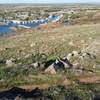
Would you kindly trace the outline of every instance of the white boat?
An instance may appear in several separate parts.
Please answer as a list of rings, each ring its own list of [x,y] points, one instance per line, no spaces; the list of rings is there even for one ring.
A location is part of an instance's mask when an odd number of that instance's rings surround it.
[[[28,29],[32,27],[22,25],[18,25],[18,27],[23,28],[27,28]]]

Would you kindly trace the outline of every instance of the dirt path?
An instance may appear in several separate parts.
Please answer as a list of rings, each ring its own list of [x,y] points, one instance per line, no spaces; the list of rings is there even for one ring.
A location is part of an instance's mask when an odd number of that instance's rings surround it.
[[[32,90],[36,88],[42,89],[46,89],[50,87],[50,85],[48,84],[39,84],[37,85],[29,85],[19,86],[19,88],[22,88],[28,90]]]
[[[95,83],[93,84],[98,83],[100,83],[100,76],[93,76],[89,77],[81,78],[78,79],[80,83],[90,84],[93,83],[91,84]]]
[[[80,78],[77,78],[78,81],[79,81],[79,83],[83,83],[83,84],[95,84],[95,83],[98,83],[99,84],[100,83],[100,76],[88,76],[88,77],[80,77]],[[20,88],[26,89],[26,90],[32,90],[32,89],[39,88],[39,89],[46,89],[49,88],[51,85],[50,84],[38,84],[38,85],[24,85],[24,86],[19,86]],[[67,79],[62,82],[61,85],[65,85],[65,86],[72,85],[72,80],[68,80]],[[67,81],[66,80],[67,80]],[[74,81],[74,80],[73,80]]]

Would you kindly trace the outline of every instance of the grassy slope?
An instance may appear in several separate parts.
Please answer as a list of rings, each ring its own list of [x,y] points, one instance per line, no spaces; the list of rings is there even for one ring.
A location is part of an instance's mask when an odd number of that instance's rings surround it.
[[[52,55],[61,54],[64,52],[70,52],[75,49],[77,49],[79,50],[86,47],[87,45],[88,44],[95,40],[96,39],[100,39],[100,24],[95,24],[93,25],[89,25],[73,26],[63,27],[56,29],[54,29],[48,32],[47,31],[41,32],[41,31],[30,33],[26,32],[28,33],[22,33],[19,35],[7,38],[0,39],[0,48],[11,48],[13,49],[11,54],[14,56],[14,55],[17,56],[16,51],[19,50],[24,50],[22,51],[28,53],[36,51],[38,48],[40,52],[44,52]],[[69,41],[70,42],[73,41],[74,45],[74,46],[69,45]],[[32,47],[32,48],[30,47],[31,43],[35,43],[37,44]],[[91,36],[92,40],[88,38],[90,38]],[[9,52],[8,55],[10,52],[9,50]]]
[[[0,49],[1,49],[0,53],[0,57],[4,59],[7,59],[12,57],[16,58],[20,57],[21,58],[25,57],[28,54],[30,54],[39,50],[39,52],[43,52],[49,55],[49,58],[63,55],[64,54],[70,52],[74,50],[81,50],[85,48],[94,41],[100,39],[100,24],[94,24],[90,25],[84,25],[78,26],[80,25],[72,26],[66,26],[58,28],[57,28],[50,30],[47,31],[46,29],[43,31],[31,32],[30,34],[29,32],[21,33],[21,34],[6,38],[7,37],[1,38],[0,39]],[[29,78],[29,77],[24,79],[24,78],[16,79],[12,82],[10,80],[10,86],[12,85],[25,84],[26,81],[26,84],[33,83],[35,84],[44,83],[56,84],[60,81],[58,80],[62,80],[62,79],[61,75],[55,76],[52,81],[51,79],[53,78],[50,76],[43,75],[41,76],[46,78],[40,78],[41,74],[37,76],[39,77],[33,78]],[[75,44],[73,45],[69,45],[70,42],[72,42]],[[1,50],[5,48],[11,48],[7,50]],[[34,46],[30,46],[33,42]],[[28,83],[27,79],[31,80]],[[8,87],[7,84],[4,86]],[[22,50],[21,51],[21,52],[18,51]],[[91,40],[90,38],[91,36]],[[30,82],[31,81],[33,82]]]

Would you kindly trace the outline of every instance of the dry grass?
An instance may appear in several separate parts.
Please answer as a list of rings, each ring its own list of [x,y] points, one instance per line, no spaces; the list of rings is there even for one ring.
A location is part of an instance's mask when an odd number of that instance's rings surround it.
[[[49,58],[54,58],[60,56],[66,55],[66,54],[76,50],[79,51],[83,51],[81,50],[92,52],[96,52],[97,59],[99,62],[100,56],[99,58],[100,54],[99,55],[100,48],[99,44],[100,36],[100,24],[93,24],[89,25],[84,25],[64,26],[58,27],[51,30],[51,28],[48,33],[47,29],[49,28],[45,29],[45,28],[41,30],[36,30],[38,31],[31,32],[27,30],[23,32],[20,34],[8,37],[0,38],[0,54],[1,58],[8,59],[12,57],[17,58],[22,58],[29,54],[35,53],[39,51],[41,53],[45,53],[47,54]],[[10,48],[6,50],[5,49],[5,48]],[[95,45],[96,44],[98,45]]]
[[[65,52],[70,52],[75,49],[80,50],[87,47],[90,43],[97,39],[100,39],[100,33],[99,35],[100,27],[99,29],[100,25],[100,24],[95,24],[91,25],[85,25],[77,26],[79,25],[73,26],[63,27],[59,28],[55,28],[51,30],[48,30],[51,32],[47,32],[46,30],[34,32],[28,33],[30,32],[24,32],[18,35],[13,36],[8,38],[1,38],[0,41],[0,48],[13,48],[16,53],[16,50],[20,50],[20,49],[24,51],[31,52],[33,52],[37,50],[38,48],[40,52],[44,52],[51,55],[55,55],[59,53],[59,55]],[[29,46],[33,43],[34,44],[33,47],[31,47]],[[74,43],[72,44],[74,45],[69,45],[70,42]]]
[[[67,26],[63,26],[52,29],[51,28],[49,29],[42,28],[41,30],[30,31],[28,30],[24,31],[20,34],[8,37],[4,37],[0,38],[0,57],[6,60],[7,59],[12,58],[10,57],[17,58],[24,58],[26,55],[31,54],[38,51],[41,53],[45,53],[47,54],[49,58],[54,58],[58,56],[61,56],[68,53],[73,51],[74,50],[78,50],[78,51],[82,50],[86,50],[91,44],[92,42],[97,41],[97,45],[98,43],[99,45],[98,40],[100,40],[100,24],[92,24],[90,25],[83,25]],[[61,76],[55,76],[54,78],[51,76],[50,76],[41,75],[34,78],[32,78],[32,82],[30,84],[33,83],[50,84],[57,84],[59,81],[62,82],[61,80],[62,80]],[[20,79],[16,81],[16,79],[12,84],[17,85],[21,83],[21,85],[25,82],[27,82],[29,78],[30,77],[26,77],[24,80],[24,81]],[[99,55],[96,55],[98,59],[96,60],[99,61],[100,57]],[[1,67],[3,66],[1,65],[0,65]],[[26,61],[25,63],[27,63]],[[27,83],[29,84],[29,82]]]

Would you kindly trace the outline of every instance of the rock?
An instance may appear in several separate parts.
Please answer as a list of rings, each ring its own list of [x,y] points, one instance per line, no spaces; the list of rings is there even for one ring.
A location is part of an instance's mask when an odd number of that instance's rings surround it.
[[[30,54],[28,54],[23,58],[27,58],[30,57]]]
[[[80,55],[81,54],[77,51],[72,51],[72,53],[69,53],[67,56],[68,61],[69,60],[73,57],[79,57]]]
[[[63,61],[61,59],[57,59],[54,63],[54,67],[56,71],[60,71],[58,70],[62,71],[60,70],[65,70],[65,67]]]
[[[35,62],[37,63],[32,63],[31,66],[34,66],[32,67],[37,68],[39,65],[39,63]]]
[[[34,43],[32,43],[31,42],[30,47],[33,47],[34,45]]]
[[[11,58],[9,59],[13,62],[17,61],[15,60],[17,59]]]
[[[64,68],[67,69],[68,68],[72,68],[73,66],[69,61],[67,58],[63,58],[59,60],[64,64]]]
[[[74,44],[72,41],[70,42],[69,43],[70,46],[74,46]]]
[[[85,52],[82,54],[83,58],[88,59],[96,59],[96,56],[92,54]]]
[[[79,56],[80,59],[83,60],[84,60],[84,57],[83,56]]]
[[[54,63],[48,67],[45,71],[45,73],[56,74],[55,68],[54,67]]]
[[[71,59],[73,55],[70,53],[67,55],[67,59],[70,60]]]
[[[37,45],[37,43],[33,43],[33,41],[30,45],[30,47],[33,47]]]
[[[6,63],[7,67],[12,67],[14,64],[12,60],[6,60]]]
[[[79,55],[77,51],[72,51],[72,54],[76,57]]]
[[[79,67],[79,63],[74,63],[73,65],[73,69],[74,67],[75,69]]]
[[[81,54],[83,55],[81,56],[86,57],[87,55],[87,53],[85,52]]]
[[[96,67],[95,63],[93,66],[93,69],[97,68]]]
[[[64,71],[66,69],[74,67],[73,66],[68,60],[68,59],[64,57],[65,58],[59,58],[54,61],[45,71],[47,73],[56,74],[57,71]]]

